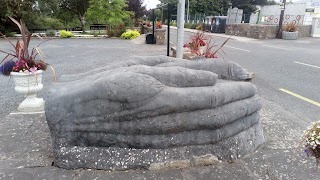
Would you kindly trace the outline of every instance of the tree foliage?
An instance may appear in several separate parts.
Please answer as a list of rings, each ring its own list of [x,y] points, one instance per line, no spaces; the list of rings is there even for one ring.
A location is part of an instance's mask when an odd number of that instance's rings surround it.
[[[147,11],[146,13],[146,7],[142,5],[144,3],[140,0],[127,0],[126,3],[128,5],[125,9],[128,11],[130,11],[134,13],[134,18],[137,19],[142,17],[142,16],[146,15]]]
[[[128,12],[123,9],[128,6],[127,5],[124,0],[108,0],[110,1],[102,0],[90,0],[90,5],[86,13],[86,15],[89,21],[93,23],[97,23],[99,24],[103,23],[114,24],[123,22],[123,19],[128,18],[130,14],[129,10]]]
[[[89,0],[61,0],[60,3],[59,7],[60,7],[62,11],[65,11],[64,15],[67,16],[72,16],[77,18],[81,23],[81,27],[84,32],[85,30],[85,24],[86,20],[85,18],[85,14],[89,6]]]
[[[3,29],[10,29],[15,28],[15,25],[10,21],[8,17],[10,16],[18,20],[23,19],[26,23],[31,25],[31,27],[34,23],[35,11],[34,13],[33,5],[35,4],[35,0],[7,0],[3,1],[4,0],[0,1],[0,28]]]
[[[227,11],[230,6],[230,2],[232,5],[232,7],[236,7],[240,9],[243,9],[245,14],[250,14],[256,10],[256,5],[265,5],[274,4],[274,2],[272,2],[265,0],[189,0],[189,14],[204,14],[209,16],[210,15],[227,15]],[[160,5],[170,3],[172,7],[171,9],[172,14],[175,15],[177,11],[177,8],[178,0],[160,0]],[[166,15],[167,10],[165,9],[164,15]],[[188,5],[186,0],[186,11],[187,9],[187,5]]]

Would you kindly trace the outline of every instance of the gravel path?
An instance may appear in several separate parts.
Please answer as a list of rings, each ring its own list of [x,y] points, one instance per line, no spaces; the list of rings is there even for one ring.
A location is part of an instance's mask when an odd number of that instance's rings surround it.
[[[40,46],[40,48],[46,56],[44,61],[54,66],[58,77],[63,74],[72,74],[82,72],[101,67],[113,62],[127,60],[132,56],[139,55],[143,56],[152,55],[166,55],[166,45],[150,45],[144,44],[144,34],[133,41],[116,39],[54,39],[46,42]],[[23,100],[23,96],[18,94],[14,90],[14,83],[12,78],[4,76],[0,76],[0,114],[2,117],[7,115],[14,111],[19,104]],[[39,93],[39,97],[42,97],[53,81],[52,71],[49,69],[44,74],[43,81],[44,87],[43,91]],[[11,48],[10,44],[0,38],[0,50],[7,50]],[[34,39],[29,47],[35,47],[42,40]],[[0,59],[4,58],[5,54],[0,54]]]

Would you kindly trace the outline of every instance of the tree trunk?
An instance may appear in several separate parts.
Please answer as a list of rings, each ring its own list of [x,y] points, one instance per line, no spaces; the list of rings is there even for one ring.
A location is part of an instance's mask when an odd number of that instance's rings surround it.
[[[85,22],[85,17],[80,15],[81,27],[83,32],[85,33],[85,26],[86,20]]]

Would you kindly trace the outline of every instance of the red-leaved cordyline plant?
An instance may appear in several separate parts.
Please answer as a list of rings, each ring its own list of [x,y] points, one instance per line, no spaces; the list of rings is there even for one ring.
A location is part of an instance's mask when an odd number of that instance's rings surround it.
[[[155,24],[155,28],[157,29],[161,29],[162,27],[162,21],[156,21]]]
[[[11,17],[9,17],[18,27],[22,36],[21,40],[17,40],[15,44],[13,42],[0,32],[0,34],[4,39],[8,41],[13,48],[13,50],[8,51],[0,50],[0,51],[6,55],[1,61],[2,66],[0,66],[0,72],[4,75],[10,75],[10,72],[19,72],[30,73],[35,74],[37,70],[46,70],[48,64],[43,61],[43,54],[39,47],[44,41],[43,41],[35,47],[29,53],[29,44],[31,39],[32,33],[29,32],[25,25],[21,19],[20,23]],[[53,71],[54,75],[54,80],[56,80],[55,72],[52,66],[49,65]],[[41,39],[41,36],[36,35]]]
[[[205,46],[207,45],[205,41],[207,40],[207,37],[205,37],[204,32],[198,31],[195,35],[191,37],[191,42],[188,43],[183,46],[186,47],[190,48],[191,52],[197,54],[199,53],[199,47],[201,46]]]
[[[218,58],[218,54],[223,55],[219,52],[222,52],[224,55],[225,53],[222,48],[228,42],[231,37],[231,36],[224,41],[217,49],[214,48],[218,46],[213,42],[213,38],[207,37],[203,34],[205,33],[203,32],[198,31],[195,35],[191,37],[191,42],[188,43],[183,46],[184,48],[188,48],[190,49],[192,53],[196,54],[198,56],[203,56],[206,58]],[[199,50],[199,47],[202,47],[200,46],[205,46],[206,48],[204,52],[202,54]]]
[[[213,44],[215,43],[211,43],[212,41],[212,39],[209,40],[208,44],[204,53],[203,56],[207,58],[218,58],[217,54],[219,54],[217,53],[221,54],[220,51],[224,54],[225,54],[225,53],[222,48],[223,48],[224,45],[228,42],[231,37],[231,36],[225,40],[219,47],[219,48],[213,51],[214,50],[212,49],[218,45]]]

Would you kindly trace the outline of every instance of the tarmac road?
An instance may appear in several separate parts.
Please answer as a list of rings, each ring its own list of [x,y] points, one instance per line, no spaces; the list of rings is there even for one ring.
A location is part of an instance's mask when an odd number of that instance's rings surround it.
[[[279,39],[259,40],[244,38],[233,36],[227,43],[223,49],[226,54],[219,55],[228,60],[234,61],[255,74],[254,78],[252,82],[258,87],[258,94],[262,97],[277,104],[281,107],[291,112],[301,118],[301,120],[309,122],[313,121],[320,120],[320,45],[320,38],[303,38],[301,37],[297,40],[285,40]],[[215,41],[216,45],[220,45],[230,36],[208,33]],[[175,45],[176,33],[176,29],[171,29],[171,40]],[[185,43],[193,33],[185,31]]]
[[[133,43],[129,40],[126,41],[118,39],[53,39],[43,43],[40,47],[45,56],[45,61],[53,66],[58,77],[63,74],[73,74],[104,66],[109,63],[119,61],[127,60],[130,56],[149,55],[166,55],[166,47],[157,45],[152,46],[144,44],[144,37],[141,37]],[[23,96],[16,93],[14,89],[14,83],[12,78],[0,75],[0,115],[3,117],[14,111],[19,104],[23,101]],[[44,87],[43,91],[39,93],[39,97],[42,97],[53,81],[53,74],[49,67],[48,69],[43,75],[43,81]],[[10,50],[11,47],[9,43],[0,38],[0,50]],[[31,48],[43,41],[35,38],[30,45]],[[0,53],[0,60],[6,56],[2,53]],[[14,38],[13,41],[15,43]]]

